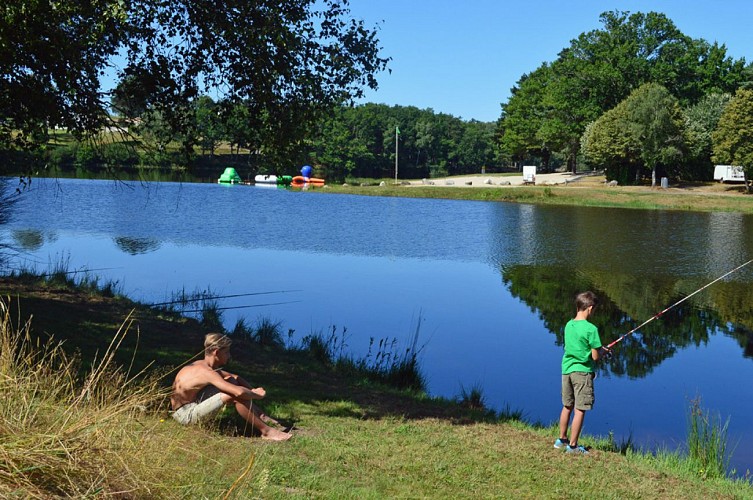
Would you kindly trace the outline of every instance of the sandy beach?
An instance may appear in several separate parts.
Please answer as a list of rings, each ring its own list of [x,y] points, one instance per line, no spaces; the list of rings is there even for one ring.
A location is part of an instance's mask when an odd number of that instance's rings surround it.
[[[451,186],[460,187],[483,187],[506,186],[520,186],[524,185],[524,179],[522,173],[519,175],[511,175],[487,174],[456,176],[452,177],[429,179],[425,179],[417,181],[410,181],[410,185],[414,186],[421,185]],[[569,172],[555,172],[557,173],[536,174],[535,181],[535,185],[565,185],[592,176],[581,174],[574,175]]]

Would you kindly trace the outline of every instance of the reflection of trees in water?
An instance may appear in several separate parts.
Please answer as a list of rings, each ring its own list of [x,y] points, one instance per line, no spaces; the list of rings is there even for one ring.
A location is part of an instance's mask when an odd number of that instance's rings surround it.
[[[157,250],[161,245],[160,241],[154,238],[144,238],[122,237],[113,237],[114,241],[121,250],[132,255],[145,254]]]
[[[560,266],[541,266],[519,265],[502,269],[503,281],[512,295],[524,301],[542,320],[549,331],[555,334],[557,345],[563,345],[564,326],[575,314],[574,298],[577,293],[589,289],[597,293],[600,301],[592,319],[598,327],[603,344],[609,343],[670,305],[675,303],[705,284],[686,281],[668,276],[650,276],[622,275],[600,271],[577,272],[573,269]],[[692,345],[697,346],[708,341],[710,332],[719,331],[736,339],[748,358],[753,354],[753,316],[748,305],[753,301],[753,291],[743,283],[723,282],[677,306],[625,339],[615,347],[615,355],[603,368],[616,375],[626,375],[632,378],[644,377],[663,361],[673,356],[678,350]]]
[[[45,239],[44,234],[41,230],[25,229],[13,230],[11,234],[15,243],[21,248],[28,251],[34,251],[39,249],[44,245]]]

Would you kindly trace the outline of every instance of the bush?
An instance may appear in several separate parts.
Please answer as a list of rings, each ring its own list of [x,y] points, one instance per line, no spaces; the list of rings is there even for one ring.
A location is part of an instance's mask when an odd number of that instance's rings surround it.
[[[47,161],[51,167],[63,169],[64,168],[70,168],[74,165],[78,148],[78,144],[71,144],[73,145],[60,146],[52,148],[48,153]]]
[[[74,165],[80,168],[90,168],[103,163],[102,153],[96,149],[93,145],[87,143],[83,143],[78,146],[76,151]]]
[[[131,167],[137,165],[139,162],[140,158],[138,153],[133,146],[131,146],[121,143],[113,143],[105,146],[103,154],[105,163],[109,166],[113,167],[118,166],[126,166]]]

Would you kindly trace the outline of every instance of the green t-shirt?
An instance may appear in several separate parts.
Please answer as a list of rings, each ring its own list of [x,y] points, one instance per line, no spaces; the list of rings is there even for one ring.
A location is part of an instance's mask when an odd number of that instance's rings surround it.
[[[590,373],[594,371],[594,361],[591,356],[591,349],[599,349],[602,345],[598,333],[598,328],[587,320],[578,320],[572,319],[566,324],[564,336],[565,346],[565,350],[562,361],[562,375],[574,372],[585,372]]]

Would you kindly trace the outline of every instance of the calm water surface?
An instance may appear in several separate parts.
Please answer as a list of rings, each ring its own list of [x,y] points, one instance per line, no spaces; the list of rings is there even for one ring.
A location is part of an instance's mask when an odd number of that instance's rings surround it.
[[[118,183],[111,181],[33,179],[32,189],[24,194],[11,224],[0,228],[0,238],[20,249],[12,267],[36,265],[40,271],[65,259],[70,269],[99,269],[92,274],[118,281],[127,295],[148,303],[170,300],[177,291],[209,290],[221,295],[276,291],[284,293],[221,300],[221,307],[258,306],[224,311],[228,329],[242,316],[252,322],[261,317],[279,320],[299,338],[313,332],[346,327],[348,350],[357,356],[365,355],[370,339],[395,338],[406,347],[420,317],[421,364],[432,395],[455,397],[465,388],[481,387],[488,406],[523,410],[528,420],[550,424],[558,418],[562,329],[573,314],[572,295],[584,289],[594,289],[604,301],[593,318],[606,343],[753,256],[753,217],[723,213],[700,214],[612,209],[545,207],[517,204],[363,197],[214,184]],[[596,382],[597,403],[586,419],[585,431],[597,434],[614,433],[618,442],[631,437],[639,446],[676,448],[684,444],[689,401],[701,397],[703,407],[729,421],[729,442],[735,451],[731,465],[740,472],[753,468],[753,312],[753,264],[694,297],[619,345],[614,359],[602,369]]]

